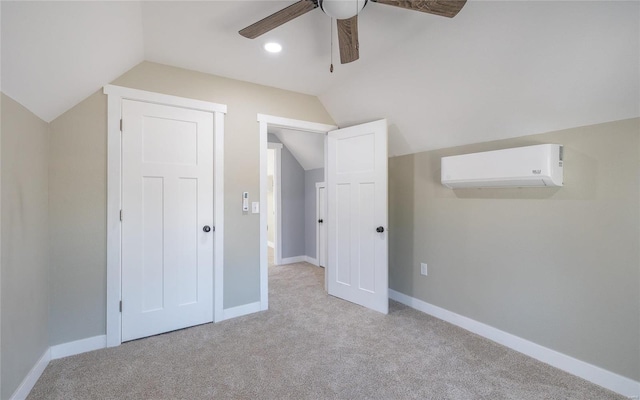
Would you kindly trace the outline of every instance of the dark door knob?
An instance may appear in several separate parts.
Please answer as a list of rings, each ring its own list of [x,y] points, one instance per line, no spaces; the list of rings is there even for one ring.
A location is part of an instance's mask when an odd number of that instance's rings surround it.
[[[207,225],[206,225],[203,227],[203,231],[208,233],[209,232],[211,231],[211,227]]]
[[[319,219],[318,222],[319,223],[323,223],[323,219]]]
[[[380,233],[384,232],[384,228],[381,226],[380,226],[376,228],[376,232]]]

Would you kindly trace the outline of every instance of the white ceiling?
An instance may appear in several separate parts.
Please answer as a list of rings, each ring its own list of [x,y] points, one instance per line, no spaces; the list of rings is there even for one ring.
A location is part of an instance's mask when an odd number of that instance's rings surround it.
[[[45,121],[49,122],[134,66],[144,60],[140,4],[136,2],[35,2],[27,1],[17,2],[1,1],[1,88],[3,92],[26,107]]]
[[[325,135],[314,133],[281,128],[274,128],[269,128],[269,133],[273,133],[280,141],[292,154],[305,171],[324,167],[324,141]]]
[[[390,124],[389,147],[392,155],[545,132],[638,116],[640,107],[640,3],[607,1],[577,2],[521,2],[469,2],[453,21],[439,20],[364,70],[355,79],[320,95],[321,101],[338,124],[347,125],[387,116]]]
[[[48,122],[142,60],[152,61],[310,94],[318,96],[339,127],[386,117],[390,126],[390,154],[400,154],[573,127],[640,116],[640,1],[469,1],[455,19],[449,19],[370,2],[359,17],[360,61],[340,66],[337,46],[334,42],[334,74],[330,74],[330,19],[317,9],[254,40],[242,38],[236,31],[294,2],[261,0],[257,1],[153,2],[2,2],[2,90]],[[285,49],[278,55],[268,55],[261,47],[268,40],[280,41]]]

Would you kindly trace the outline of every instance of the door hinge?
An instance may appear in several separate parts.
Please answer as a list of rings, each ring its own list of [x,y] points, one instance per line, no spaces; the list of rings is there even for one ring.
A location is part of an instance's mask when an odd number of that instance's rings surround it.
[[[119,311],[122,312],[122,301],[120,301],[119,304]]]
[[[123,221],[123,213],[122,208],[119,213],[119,217],[120,221]]]
[[[120,119],[120,130],[122,133],[123,129],[123,119]]]

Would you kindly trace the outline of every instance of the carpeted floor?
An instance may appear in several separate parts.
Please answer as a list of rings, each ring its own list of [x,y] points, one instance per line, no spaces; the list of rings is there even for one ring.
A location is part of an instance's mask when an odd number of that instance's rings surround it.
[[[439,320],[394,302],[386,316],[328,296],[323,291],[323,270],[305,263],[270,267],[270,310],[216,324],[209,324],[127,343],[115,348],[101,350],[52,361],[32,391],[28,399],[400,399],[518,399],[624,399],[613,393]]]

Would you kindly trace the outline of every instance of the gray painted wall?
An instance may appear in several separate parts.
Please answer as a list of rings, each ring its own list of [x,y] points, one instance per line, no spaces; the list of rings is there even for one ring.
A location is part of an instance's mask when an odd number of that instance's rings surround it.
[[[305,171],[285,145],[281,152],[281,200],[282,258],[301,256],[305,254]]]
[[[285,145],[283,145],[281,156],[281,168],[282,180],[281,184],[282,220],[282,258],[306,255],[312,258],[316,258],[316,234],[315,230],[316,218],[316,212],[315,183],[324,181],[324,169],[322,168],[305,171]],[[282,143],[275,134],[268,133],[268,141],[272,143]]]
[[[98,91],[52,122],[50,206],[52,226],[52,247],[51,344],[54,345],[97,335],[105,335],[106,268],[106,112],[106,96]],[[256,118],[258,113],[330,124],[332,120],[316,97],[144,61],[115,80],[114,84],[134,88],[224,104],[229,107],[225,119],[225,186],[224,303],[224,309],[259,301],[259,214],[242,213],[240,200],[242,191],[249,191],[250,202],[259,200],[259,133]]]
[[[394,157],[389,160],[390,226],[390,288],[635,380],[640,380],[640,249],[640,176],[640,121],[633,119],[513,139]],[[440,184],[440,160],[442,156],[497,149],[550,142],[564,144],[565,186],[561,188],[491,189],[450,190]],[[428,262],[429,276],[420,276],[419,262]]]
[[[315,184],[324,181],[324,168],[319,168],[317,169],[309,170],[305,171],[305,254],[312,258],[316,258],[316,228],[317,224],[316,215],[316,189]]]
[[[1,190],[2,194],[1,227],[2,232],[1,287],[2,304],[0,345],[1,359],[1,399],[8,399],[49,346],[49,303],[48,178],[49,141],[48,124],[2,93],[1,116],[2,140],[1,149]]]

